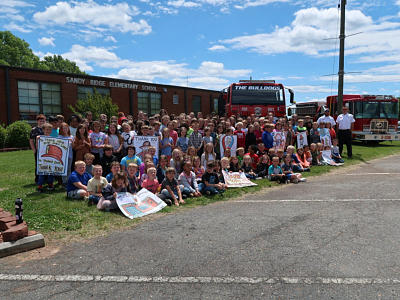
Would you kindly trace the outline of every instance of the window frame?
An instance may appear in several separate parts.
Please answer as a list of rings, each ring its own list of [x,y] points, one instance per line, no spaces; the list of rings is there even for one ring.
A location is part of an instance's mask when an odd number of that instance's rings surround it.
[[[62,88],[62,84],[58,82],[37,81],[29,80],[21,80],[17,79],[17,86],[18,108],[19,118],[28,122],[29,123],[34,123],[37,114],[51,115],[62,114],[63,112]],[[29,88],[29,84],[33,84],[37,85],[38,89],[37,88],[38,101],[37,103],[31,104],[29,100],[29,91],[34,89]],[[37,112],[29,113],[24,112],[20,109],[22,105],[36,106],[40,109]],[[44,103],[43,92],[50,92],[50,103]],[[53,104],[53,93],[59,93],[59,104]],[[57,86],[56,91],[52,88],[44,90],[45,85]],[[44,112],[44,106],[51,107],[51,113]],[[28,90],[28,96],[21,95],[21,90]],[[20,87],[20,83],[28,83],[28,88]],[[28,98],[28,103],[21,102],[21,98]],[[48,99],[48,97],[45,98]]]
[[[152,92],[142,91],[138,91],[137,94],[137,105],[138,111],[142,111],[148,114],[149,115],[153,115],[158,113],[162,108],[162,93]],[[153,100],[155,100],[159,101],[159,106],[154,106],[155,104]],[[152,97],[153,95],[158,97],[154,98]],[[142,101],[145,100],[145,102]]]

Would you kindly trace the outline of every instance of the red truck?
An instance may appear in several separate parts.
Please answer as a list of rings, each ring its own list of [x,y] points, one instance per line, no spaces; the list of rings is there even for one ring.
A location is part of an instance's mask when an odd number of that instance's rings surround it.
[[[286,96],[285,89],[290,93],[290,103],[294,103],[294,94],[291,89],[287,89],[283,85],[272,80],[240,80],[239,83],[234,83],[232,84],[222,92],[222,97],[224,105],[224,110],[227,116],[235,115],[246,116],[253,114],[257,116],[266,116],[269,112],[273,112],[275,117],[283,117],[286,113]]]

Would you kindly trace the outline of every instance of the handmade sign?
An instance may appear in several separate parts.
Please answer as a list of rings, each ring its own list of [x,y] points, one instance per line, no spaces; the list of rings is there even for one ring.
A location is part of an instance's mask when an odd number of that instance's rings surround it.
[[[245,173],[241,172],[235,172],[229,173],[231,172],[222,171],[225,182],[227,184],[228,188],[231,187],[239,187],[254,186],[258,185],[249,180],[245,175]]]
[[[273,147],[275,150],[282,149],[282,151],[285,147],[286,141],[286,137],[284,132],[280,131],[274,131],[276,132],[272,132],[273,140]]]
[[[229,149],[231,152],[231,156],[236,156],[237,142],[237,136],[235,135],[221,135],[220,140],[220,147],[221,155],[222,157],[226,149]]]
[[[154,194],[147,190],[148,189],[143,188],[138,193],[134,195],[129,193],[118,193],[117,198],[117,202],[118,206],[122,212],[125,216],[131,219],[140,217],[157,212],[167,206],[166,203]]]
[[[297,149],[303,148],[308,145],[307,137],[307,133],[304,131],[305,132],[301,132],[297,133]]]
[[[133,142],[134,145],[136,150],[136,154],[143,162],[144,160],[144,156],[147,152],[148,154],[148,150],[152,145],[156,150],[155,155],[158,159],[159,140],[157,136],[135,136]]]
[[[58,138],[47,136],[39,136],[38,140],[37,161],[37,175],[48,175],[63,176],[67,176],[68,168],[68,160],[70,148],[71,140],[67,139]]]
[[[320,140],[324,147],[327,146],[331,147],[331,137],[328,129],[326,128],[322,128],[320,131]]]

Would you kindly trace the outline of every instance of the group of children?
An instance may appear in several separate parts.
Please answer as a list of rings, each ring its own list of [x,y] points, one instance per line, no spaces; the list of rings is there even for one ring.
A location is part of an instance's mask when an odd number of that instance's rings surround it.
[[[117,209],[116,198],[118,192],[136,193],[142,187],[157,195],[169,205],[184,205],[186,197],[198,197],[203,194],[210,195],[223,193],[227,187],[222,171],[229,172],[242,172],[251,180],[264,178],[281,183],[296,183],[305,181],[301,173],[310,170],[311,166],[324,164],[322,153],[329,147],[333,161],[344,162],[340,156],[335,138],[330,140],[331,147],[315,137],[327,133],[324,127],[313,124],[311,128],[304,126],[303,120],[276,119],[272,114],[265,117],[250,116],[246,118],[204,117],[198,112],[197,119],[193,113],[188,115],[170,116],[164,112],[149,118],[143,112],[139,112],[137,121],[123,114],[111,117],[109,125],[107,116],[101,115],[98,121],[90,120],[91,113],[86,114],[86,120],[74,115],[74,122],[65,123],[57,117],[58,122],[44,123],[42,119],[33,130],[39,136],[55,136],[55,130],[60,138],[71,139],[71,149],[68,164],[73,170],[68,176],[61,178],[40,175],[37,179],[38,190],[43,191],[43,183],[47,180],[49,190],[54,189],[53,181],[58,180],[59,184],[65,184],[68,198],[79,199],[84,198],[102,210]],[[155,148],[150,146],[143,156],[138,157],[133,142],[136,136],[159,136],[159,154]],[[222,135],[237,135],[237,149],[235,154],[228,148],[221,152],[219,144]],[[311,145],[296,149],[296,136],[305,130]],[[274,138],[277,132],[281,133],[278,147]],[[285,141],[282,145],[282,135]]]

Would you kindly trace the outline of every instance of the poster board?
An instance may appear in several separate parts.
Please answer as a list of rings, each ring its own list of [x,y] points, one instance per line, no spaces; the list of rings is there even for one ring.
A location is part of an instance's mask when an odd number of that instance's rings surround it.
[[[67,176],[68,170],[68,163],[69,151],[73,151],[70,149],[71,143],[71,139],[66,139],[58,138],[47,136],[39,136],[38,140],[37,159],[37,175],[48,175],[63,176]]]
[[[159,138],[156,136],[135,136],[133,142],[133,144],[136,150],[136,156],[140,157],[141,160],[144,161],[144,156],[147,152],[148,154],[148,148],[152,146],[156,148],[156,153],[155,155],[158,159],[159,151]]]
[[[138,193],[134,195],[126,192],[122,193],[118,193],[117,198],[117,203],[119,208],[124,215],[130,219],[142,217],[146,215],[154,213],[159,211],[164,208],[167,204],[154,194],[147,190],[148,189],[143,188]]]
[[[272,131],[273,141],[273,148],[276,150],[280,149],[284,150],[286,143],[286,136],[284,132],[280,131],[274,131],[273,133]]]
[[[245,173],[241,172],[230,172],[222,171],[225,182],[227,184],[228,188],[237,187],[241,187],[254,186],[258,185],[249,180],[245,175]]]
[[[223,134],[220,138],[220,150],[221,156],[222,158],[225,151],[225,149],[229,148],[231,152],[231,156],[236,156],[237,144],[237,136],[235,135],[227,135]]]
[[[297,133],[297,149],[303,148],[308,145],[307,136],[307,135],[306,131],[302,132]]]

